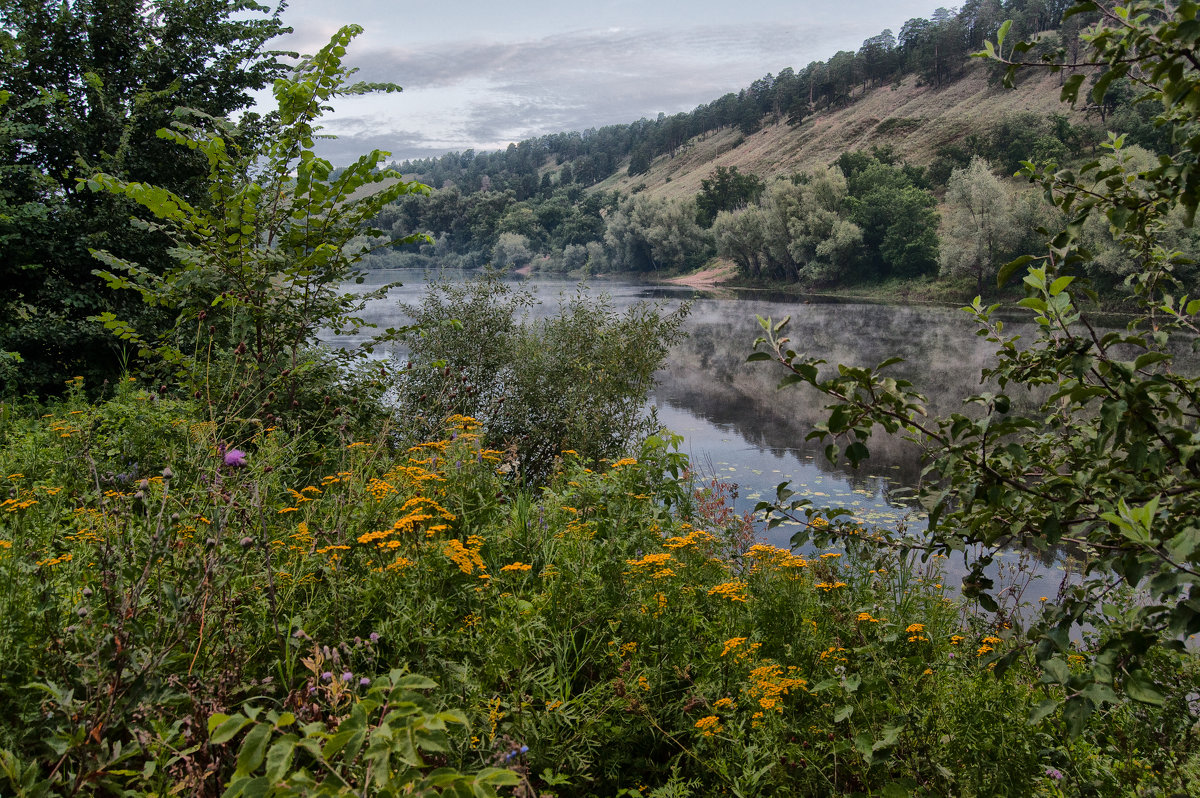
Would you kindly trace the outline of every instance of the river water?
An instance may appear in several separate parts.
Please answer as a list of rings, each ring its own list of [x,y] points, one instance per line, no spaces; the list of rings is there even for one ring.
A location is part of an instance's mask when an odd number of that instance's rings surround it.
[[[662,425],[683,437],[682,447],[700,478],[717,478],[737,486],[736,511],[750,512],[759,500],[774,498],[776,485],[787,480],[798,495],[819,506],[845,508],[866,527],[921,529],[925,516],[910,498],[921,477],[920,454],[913,443],[881,433],[869,440],[870,456],[858,469],[828,463],[824,456],[824,442],[804,440],[815,424],[826,419],[825,400],[805,385],[776,390],[784,372],[778,364],[745,362],[761,330],[756,317],[791,318],[788,333],[794,349],[837,363],[871,367],[894,355],[905,359],[888,370],[893,376],[909,380],[925,396],[931,416],[963,411],[962,398],[980,391],[980,372],[993,358],[994,346],[976,334],[976,325],[966,312],[955,308],[826,300],[746,290],[702,290],[606,278],[588,283],[585,290],[606,293],[618,311],[642,301],[661,303],[666,310],[691,301],[685,337],[673,347],[650,400]],[[362,317],[382,329],[407,323],[399,305],[419,303],[430,278],[418,270],[371,271],[358,290],[367,290],[399,280],[403,285],[368,306]],[[1010,551],[989,571],[1032,574],[1028,589],[1034,595],[1052,594],[1063,578],[1065,559],[1050,557],[1038,564]],[[537,276],[520,281],[540,302],[530,313],[535,318],[555,314],[561,302],[581,288],[578,282],[562,278]],[[1028,313],[1018,309],[1003,317],[1006,334],[1032,339],[1037,333]],[[759,538],[786,548],[795,530],[786,525],[770,530],[758,523]],[[964,561],[945,563],[949,583],[966,572]],[[404,357],[404,352],[376,350],[376,357]],[[1013,395],[1015,406],[1034,402],[1032,396]],[[338,341],[344,345],[358,342],[349,336]]]
[[[760,499],[770,499],[779,482],[790,481],[794,490],[818,504],[846,508],[865,524],[893,527],[898,524],[922,525],[922,515],[905,498],[921,477],[916,447],[898,438],[878,437],[870,441],[871,457],[856,470],[824,459],[822,442],[804,440],[814,423],[823,419],[823,399],[803,386],[777,391],[775,386],[784,373],[777,364],[745,362],[761,329],[755,317],[792,318],[789,334],[797,351],[807,351],[835,364],[874,365],[895,354],[906,359],[892,371],[919,386],[934,413],[959,409],[961,397],[979,389],[979,373],[992,351],[965,312],[950,308],[819,301],[752,291],[698,291],[693,289],[610,279],[589,282],[587,290],[607,292],[618,311],[638,301],[657,302],[670,309],[688,300],[693,305],[685,326],[688,335],[672,348],[666,367],[660,371],[651,401],[662,424],[685,438],[682,447],[701,476],[718,478],[738,485],[737,510],[750,511]],[[420,301],[429,279],[420,271],[391,270],[370,272],[361,290],[399,280],[404,284],[368,307],[364,317],[384,329],[406,321],[398,305]],[[536,277],[522,281],[540,301],[533,316],[556,313],[560,299],[578,290],[579,283],[562,278]],[[765,535],[775,545],[786,545],[791,532],[784,526]],[[1014,323],[1011,332],[1032,332],[1032,325]]]

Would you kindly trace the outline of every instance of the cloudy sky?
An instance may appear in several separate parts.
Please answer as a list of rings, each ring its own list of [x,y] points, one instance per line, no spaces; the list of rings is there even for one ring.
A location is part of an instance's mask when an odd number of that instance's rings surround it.
[[[418,3],[402,0],[291,0],[283,18],[296,32],[275,44],[286,49],[313,53],[344,23],[358,23],[367,30],[350,48],[349,59],[364,80],[396,82],[405,88],[402,94],[342,99],[326,121],[326,131],[340,138],[323,146],[325,156],[341,164],[372,148],[388,149],[397,160],[470,149],[489,151],[544,133],[578,130],[690,110],[788,66],[798,69],[843,49],[856,50],[865,39],[888,27],[896,33],[907,18],[932,15],[935,0],[594,0],[585,3],[568,0],[448,0]]]

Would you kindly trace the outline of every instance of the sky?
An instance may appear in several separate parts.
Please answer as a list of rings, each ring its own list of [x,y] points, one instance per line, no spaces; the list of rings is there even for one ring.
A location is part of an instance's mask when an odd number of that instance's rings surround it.
[[[935,0],[594,0],[585,3],[568,0],[447,0],[419,3],[408,0],[291,0],[282,18],[295,32],[271,45],[308,54],[320,48],[342,24],[357,23],[366,30],[350,47],[347,62],[360,69],[357,79],[401,84],[403,93],[339,99],[324,121],[325,131],[339,137],[319,145],[322,156],[343,165],[369,149],[386,149],[396,161],[467,150],[494,151],[512,143],[553,132],[576,131],[691,110],[789,66],[798,70],[814,60],[826,60],[839,50],[857,50],[864,40],[889,27],[896,34],[907,18],[931,16]],[[272,108],[268,91],[259,98],[264,108]]]

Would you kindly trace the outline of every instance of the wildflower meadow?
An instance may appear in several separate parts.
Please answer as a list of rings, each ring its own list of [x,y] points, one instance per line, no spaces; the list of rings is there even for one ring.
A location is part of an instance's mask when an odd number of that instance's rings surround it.
[[[374,438],[319,445],[316,433],[264,426],[236,440],[224,433],[245,427],[206,420],[192,401],[168,399],[127,381],[101,401],[87,399],[80,384],[42,413],[7,412],[3,425],[0,638],[7,673],[0,687],[0,789],[6,794],[392,794],[396,792],[535,795],[1114,794],[1183,794],[1199,774],[1195,733],[1188,724],[1195,660],[1160,657],[1160,683],[1179,686],[1160,708],[1120,703],[1092,716],[1083,735],[1072,737],[1055,715],[1029,719],[1055,690],[1026,659],[997,679],[991,663],[1013,645],[1012,630],[958,597],[941,580],[938,560],[899,559],[868,547],[797,553],[757,542],[752,522],[731,512],[723,486],[696,480],[670,437],[651,436],[633,456],[595,463],[561,451],[551,479],[536,490],[516,484],[472,417],[451,416],[438,439],[400,446],[384,426]]]

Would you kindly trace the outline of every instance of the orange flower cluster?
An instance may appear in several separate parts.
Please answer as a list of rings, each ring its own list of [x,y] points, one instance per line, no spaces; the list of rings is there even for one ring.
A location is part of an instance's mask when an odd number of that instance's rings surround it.
[[[483,572],[486,567],[479,553],[485,540],[481,537],[472,534],[467,540],[465,544],[456,538],[448,541],[443,549],[443,554],[452,561],[465,574],[471,575],[478,569]]]
[[[739,580],[735,580],[717,585],[706,592],[710,596],[717,595],[726,597],[732,601],[745,603],[749,600],[745,594],[747,586],[746,582]]]

